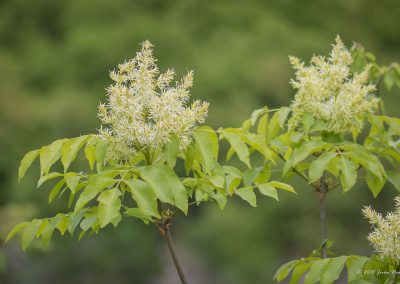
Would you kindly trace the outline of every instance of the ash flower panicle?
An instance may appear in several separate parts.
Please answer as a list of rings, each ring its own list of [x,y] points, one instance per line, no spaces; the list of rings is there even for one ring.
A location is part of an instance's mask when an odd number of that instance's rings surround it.
[[[382,214],[378,213],[369,207],[365,207],[363,210],[364,215],[369,221],[372,226],[373,230],[368,236],[367,238],[378,254],[381,259],[388,260],[395,264],[400,265],[400,196],[395,198],[395,211],[389,213],[384,216]]]
[[[362,73],[352,74],[350,70],[352,62],[351,54],[344,45],[339,36],[337,38],[329,57],[317,56],[312,57],[309,67],[297,57],[290,57],[290,62],[295,70],[295,75],[296,79],[290,81],[293,87],[297,92],[291,106],[293,114],[289,122],[289,127],[293,128],[301,125],[302,117],[304,113],[311,113],[316,118],[323,121],[327,124],[328,131],[340,134],[344,134],[354,128],[358,130],[362,128],[365,115],[374,111],[377,107],[378,99],[369,95],[376,90],[375,86],[368,83],[368,75],[370,66],[366,66]]]
[[[169,69],[164,73],[160,73],[153,55],[153,47],[149,41],[144,41],[141,51],[136,53],[136,57],[119,65],[117,69],[111,72],[110,76],[114,83],[107,88],[108,100],[106,104],[100,104],[98,114],[104,126],[99,130],[99,134],[102,139],[106,139],[109,143],[108,159],[116,161],[127,160],[138,151],[147,151],[158,152],[169,139],[172,134],[176,134],[179,139],[181,150],[185,149],[189,144],[191,140],[190,130],[198,123],[204,122],[208,111],[208,102],[194,101],[190,106],[186,106],[190,95],[189,91],[193,83],[193,71],[189,71],[179,82],[172,83],[175,74],[173,69]]]

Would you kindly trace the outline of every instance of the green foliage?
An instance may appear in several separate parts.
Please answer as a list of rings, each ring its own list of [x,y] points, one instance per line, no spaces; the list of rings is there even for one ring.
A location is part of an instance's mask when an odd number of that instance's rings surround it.
[[[157,223],[166,218],[171,218],[180,211],[187,215],[190,206],[207,201],[214,201],[223,210],[228,196],[238,195],[252,206],[256,206],[256,196],[253,189],[258,187],[263,195],[278,199],[276,188],[294,192],[292,186],[276,181],[269,181],[268,166],[255,170],[248,169],[244,171],[232,166],[223,166],[218,162],[219,150],[219,139],[227,139],[238,156],[249,161],[245,164],[250,167],[248,147],[258,150],[265,155],[267,151],[264,145],[257,143],[257,139],[250,139],[247,133],[240,133],[227,130],[216,131],[209,127],[203,126],[193,130],[194,140],[188,149],[181,153],[179,149],[179,140],[173,134],[159,156],[149,160],[146,152],[139,152],[130,161],[114,164],[106,160],[108,143],[93,134],[71,139],[61,139],[39,149],[30,152],[22,159],[19,171],[19,180],[23,177],[36,158],[40,158],[40,176],[37,187],[54,180],[55,184],[49,193],[49,203],[66,195],[67,208],[74,209],[67,213],[60,213],[51,218],[37,219],[17,225],[7,237],[7,241],[19,233],[22,237],[22,248],[25,250],[35,238],[42,239],[43,244],[48,244],[53,234],[57,229],[63,236],[67,230],[72,235],[79,228],[79,240],[87,233],[96,233],[111,223],[115,228],[125,216],[141,219],[145,223]],[[90,170],[77,172],[69,171],[70,166],[83,148]],[[186,176],[180,177],[174,169],[179,158],[185,164]],[[58,160],[64,168],[63,172],[51,171],[58,166]],[[194,202],[188,202],[193,198]]]
[[[368,64],[371,65],[370,75],[370,79],[374,84],[379,85],[382,81],[385,88],[390,91],[394,86],[400,87],[400,63],[394,62],[386,66],[378,64],[376,58],[374,54],[365,50],[365,49],[362,45],[357,43],[353,45],[352,50],[353,62],[353,71],[358,72],[364,68],[364,66]]]
[[[312,185],[323,201],[327,193],[340,185],[344,193],[352,189],[361,178],[365,178],[367,186],[375,198],[379,195],[388,179],[398,191],[399,187],[399,181],[397,170],[400,164],[399,135],[400,126],[399,119],[383,115],[383,103],[381,100],[379,113],[367,115],[364,127],[368,130],[361,134],[357,128],[346,130],[353,135],[345,134],[338,134],[330,132],[323,121],[319,121],[311,113],[303,113],[301,126],[293,128],[285,127],[286,123],[280,125],[281,130],[273,131],[276,135],[265,140],[268,146],[284,161],[283,176],[289,176],[289,173],[294,172]],[[399,266],[376,256],[369,258],[355,255],[323,258],[330,245],[324,242],[319,251],[315,251],[308,257],[290,261],[279,268],[274,278],[279,282],[290,277],[290,283],[299,283],[300,279],[304,277],[304,284],[320,283],[325,284],[334,283],[347,267],[347,283],[397,283]],[[370,53],[365,53],[363,48],[356,45],[353,49],[353,68],[356,73],[363,70],[366,64],[372,64],[369,80],[378,85],[382,79],[385,86],[389,91],[395,83],[400,86],[399,65],[394,63],[387,67],[376,64],[374,56]],[[260,119],[258,123],[264,128],[268,128],[267,119]],[[321,220],[322,231],[326,230],[323,218],[321,214]],[[395,236],[395,240],[389,240],[390,244],[397,241]]]
[[[355,255],[332,257],[323,259],[318,251],[314,251],[309,257],[291,261],[282,265],[277,271],[274,277],[276,281],[281,282],[286,279],[290,279],[290,284],[294,284],[299,283],[300,279],[304,277],[304,284],[312,284],[316,283],[327,284],[332,284],[342,276],[347,275],[347,283],[351,284],[366,283],[380,283],[385,284],[392,283],[396,283],[396,272],[399,268],[392,265],[394,264],[384,262],[373,255],[369,257]]]

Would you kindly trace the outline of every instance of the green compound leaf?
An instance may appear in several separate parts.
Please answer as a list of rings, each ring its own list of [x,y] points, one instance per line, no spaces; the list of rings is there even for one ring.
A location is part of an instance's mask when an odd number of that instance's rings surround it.
[[[104,168],[106,155],[108,147],[108,142],[104,140],[99,140],[97,143],[95,150],[95,158],[97,162],[96,164],[97,168],[98,173],[99,172]]]
[[[368,257],[356,256],[350,256],[347,261],[346,265],[347,267],[348,280],[349,284],[352,281],[359,279],[362,274],[362,270],[366,262],[370,260]]]
[[[96,159],[96,144],[92,143],[94,142],[91,142],[87,143],[84,150],[87,161],[88,159],[89,165],[91,170],[93,170]]]
[[[165,144],[162,151],[162,154],[168,166],[172,169],[175,167],[177,157],[179,153],[180,145],[178,137],[174,134],[172,134],[169,138],[169,142]]]
[[[293,269],[293,271],[291,275],[291,279],[289,283],[290,284],[296,284],[300,283],[300,280],[306,271],[308,271],[311,265],[311,263],[309,262],[299,262]]]
[[[327,168],[330,161],[335,157],[336,157],[336,153],[332,152],[326,152],[322,154],[311,163],[309,170],[309,182],[311,183],[317,181],[323,174],[323,173]]]
[[[22,235],[22,239],[21,244],[22,244],[22,248],[25,252],[26,249],[35,238],[36,236],[37,231],[38,231],[42,221],[37,219],[34,220],[28,223]]]
[[[321,278],[330,260],[331,259],[322,259],[320,260],[314,261],[304,279],[304,284],[313,284],[321,280]]]
[[[149,216],[153,216],[157,218],[161,218],[157,209],[157,197],[153,191],[153,190],[149,183],[135,179],[130,180],[123,180],[128,185],[128,189],[131,194],[134,201],[136,202],[139,209],[144,215]]]
[[[216,161],[218,158],[219,147],[218,138],[213,129],[209,127],[200,127],[193,131],[193,135],[195,139],[195,148],[196,152],[195,156],[201,163],[207,173],[210,174],[218,167],[218,163]]]
[[[62,173],[54,172],[52,172],[40,177],[40,178],[37,185],[38,188],[45,182],[51,179],[53,179],[57,177],[64,176]]]
[[[322,141],[305,141],[299,148],[295,148],[291,154],[289,159],[285,162],[284,169],[282,175],[285,176],[290,170],[292,168],[312,154],[321,150],[329,146],[330,145]]]
[[[282,265],[277,271],[274,277],[278,282],[280,282],[286,278],[290,273],[295,266],[299,263],[300,263],[300,260],[292,260]]]
[[[293,187],[291,185],[277,181],[272,181],[268,183],[269,185],[274,187],[277,188],[285,190],[290,192],[293,193],[297,194]]]
[[[237,154],[238,158],[250,168],[251,166],[250,164],[249,151],[247,146],[243,141],[240,135],[240,133],[231,132],[224,130],[222,132],[222,137],[228,141],[232,148],[235,153]]]
[[[354,163],[353,163],[348,159],[344,157],[343,156],[339,163],[339,166],[341,170],[340,179],[343,191],[344,192],[346,192],[352,188],[356,182],[357,178],[357,169]]]
[[[67,139],[61,139],[55,141],[49,145],[45,146],[40,149],[40,175],[42,176],[48,173],[52,165],[60,158],[62,145]]]
[[[257,206],[256,201],[256,196],[253,190],[253,187],[243,187],[236,190],[235,194],[239,196],[244,200],[248,202],[252,207],[256,207]]]
[[[29,222],[23,222],[25,223],[21,223],[15,226],[10,232],[7,236],[5,242],[6,243],[11,239],[18,233],[22,230],[26,228],[28,226]]]
[[[395,187],[397,191],[400,191],[400,173],[396,171],[386,171],[388,181]]]
[[[278,194],[277,190],[274,187],[267,183],[263,184],[257,184],[257,186],[261,194],[271,197],[279,201]]]
[[[179,179],[175,172],[168,167],[164,165],[160,164],[153,164],[155,165],[140,167],[139,169],[141,177],[150,185],[158,199],[160,199],[160,201],[174,205],[180,209],[186,214],[188,210],[188,197],[186,189]]]
[[[71,139],[70,139],[64,142],[61,149],[61,161],[64,167],[64,173],[66,173],[69,167],[72,162],[76,158],[77,154],[90,137],[90,135],[87,135],[79,137]]]
[[[117,181],[112,178],[108,176],[104,176],[99,174],[100,175],[95,175],[89,176],[89,179],[87,184],[83,191],[79,197],[76,203],[74,211],[78,211],[82,209],[86,204],[92,200],[102,191],[106,188],[114,184]]]
[[[348,257],[346,256],[339,256],[341,257],[332,258],[329,262],[321,279],[321,284],[331,284],[340,277],[341,274],[344,268],[344,266]]]
[[[33,162],[39,155],[40,151],[39,149],[28,152],[25,156],[24,156],[20,163],[19,169],[18,172],[18,182],[23,178],[26,172]]]
[[[371,173],[372,172],[367,171],[366,175],[367,177],[367,183],[368,187],[372,193],[375,199],[377,197],[383,188],[386,182],[386,178],[379,179],[378,177]]]
[[[65,182],[64,178],[57,183],[49,193],[48,202],[51,203],[54,199],[60,192],[62,188],[65,183]]]
[[[121,219],[121,215],[120,211],[121,207],[121,201],[120,196],[122,195],[119,189],[116,188],[112,189],[106,190],[101,193],[97,199],[99,203],[98,208],[98,217],[101,229],[102,228],[109,224],[114,222],[118,223]]]

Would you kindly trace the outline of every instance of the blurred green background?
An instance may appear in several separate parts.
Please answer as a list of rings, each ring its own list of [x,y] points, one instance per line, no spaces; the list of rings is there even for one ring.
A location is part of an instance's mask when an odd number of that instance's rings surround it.
[[[105,89],[110,83],[108,73],[116,64],[134,56],[142,41],[149,39],[156,47],[155,53],[162,70],[173,66],[180,75],[188,69],[195,69],[195,83],[192,93],[193,98],[206,100],[211,103],[208,123],[213,126],[236,126],[249,115],[253,109],[267,105],[271,108],[289,104],[294,93],[288,83],[293,74],[288,61],[288,55],[296,55],[307,59],[314,54],[327,53],[338,33],[349,47],[353,40],[362,43],[377,56],[380,63],[385,64],[400,59],[400,3],[396,0],[323,0],[319,1],[267,0],[230,1],[170,0],[108,1],[96,0],[0,0],[0,233],[3,238],[12,225],[27,218],[50,215],[62,208],[62,204],[47,205],[46,187],[35,191],[36,174],[34,169],[18,186],[16,179],[18,163],[26,152],[60,138],[95,132],[100,124],[96,116],[98,101],[105,101]],[[173,228],[177,249],[191,283],[230,284],[255,283],[271,283],[274,272],[280,264],[290,259],[305,256],[319,245],[318,200],[302,180],[293,180],[298,196],[282,193],[280,203],[260,196],[257,210],[237,199],[231,199],[223,213],[213,203],[194,209],[188,218],[177,218]],[[99,234],[78,242],[75,238],[58,238],[47,248],[35,247],[22,254],[16,240],[0,248],[0,283],[19,284],[73,283],[77,284],[130,283],[166,284],[178,282],[164,243],[153,226],[145,226],[139,221],[126,219],[117,229],[108,228]],[[336,242],[334,248],[338,254],[369,254],[371,250],[365,238],[369,226],[359,212],[363,205],[371,204],[381,210],[391,209],[395,189],[390,185],[376,201],[362,184],[344,196],[340,191],[330,194],[328,202],[328,236]],[[398,115],[400,93],[396,91],[383,94],[388,114]]]

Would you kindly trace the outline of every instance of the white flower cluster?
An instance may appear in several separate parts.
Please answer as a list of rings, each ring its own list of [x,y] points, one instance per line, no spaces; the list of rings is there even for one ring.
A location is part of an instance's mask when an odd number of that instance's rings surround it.
[[[374,248],[381,258],[388,260],[396,264],[400,264],[400,196],[395,198],[396,207],[395,208],[395,212],[390,212],[384,217],[369,207],[364,207],[363,212],[364,216],[368,219],[374,230],[367,237],[370,242]]]
[[[365,115],[374,111],[377,107],[378,99],[369,95],[375,90],[375,86],[368,83],[368,75],[370,67],[368,65],[361,73],[355,74],[351,74],[351,70],[352,59],[351,54],[344,45],[339,36],[337,36],[335,44],[328,58],[317,56],[312,57],[310,66],[305,66],[304,62],[295,57],[290,57],[290,62],[295,70],[296,80],[291,80],[292,87],[297,90],[297,92],[291,106],[293,114],[289,122],[289,127],[296,127],[301,124],[302,118],[304,113],[311,113],[317,119],[324,121],[327,125],[328,131],[340,134],[344,134],[354,128],[358,130],[362,128]]]
[[[106,104],[100,104],[98,114],[104,126],[99,131],[101,139],[106,139],[109,143],[108,159],[118,161],[127,160],[138,151],[145,151],[155,153],[161,150],[162,146],[167,142],[172,134],[176,134],[179,139],[181,151],[185,149],[189,144],[191,140],[190,130],[198,123],[203,123],[207,115],[209,103],[195,100],[190,106],[186,107],[190,95],[188,90],[192,87],[193,79],[193,72],[191,71],[178,82],[171,86],[175,74],[172,68],[161,74],[156,64],[156,60],[153,56],[153,47],[149,41],[144,41],[141,51],[136,53],[136,57],[118,66],[117,70],[111,72],[110,76],[114,82],[107,90],[108,94],[108,100]]]

